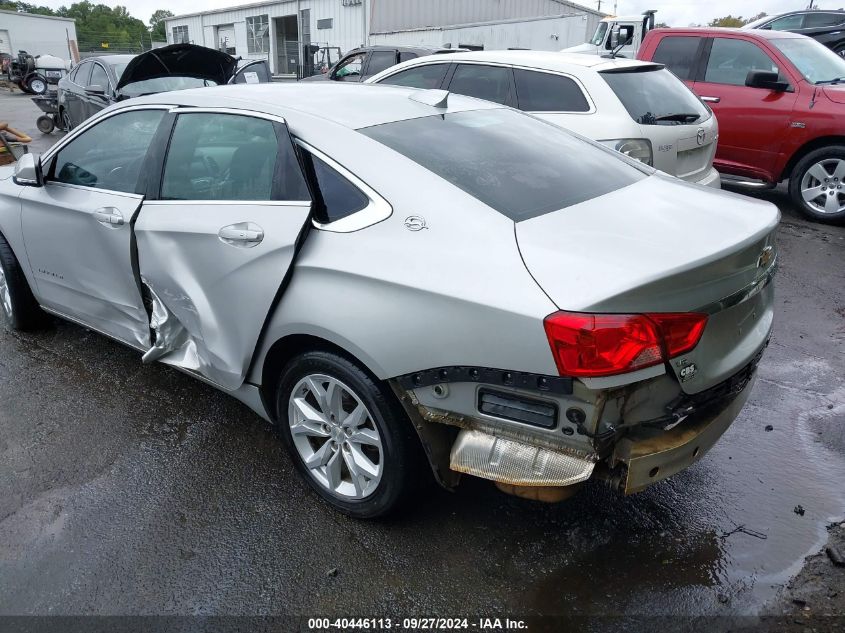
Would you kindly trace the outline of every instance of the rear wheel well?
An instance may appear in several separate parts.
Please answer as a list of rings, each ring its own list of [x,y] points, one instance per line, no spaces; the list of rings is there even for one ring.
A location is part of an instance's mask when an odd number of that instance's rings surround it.
[[[262,370],[260,392],[267,412],[273,421],[277,422],[276,401],[276,388],[283,368],[290,360],[299,354],[309,351],[325,351],[334,353],[354,363],[370,374],[374,381],[381,381],[367,365],[343,348],[325,339],[315,336],[303,334],[293,334],[278,340],[270,348],[265,358]]]
[[[794,168],[801,159],[811,152],[821,148],[833,145],[845,145],[845,136],[826,136],[811,140],[794,152],[777,181],[779,182],[790,177]]]

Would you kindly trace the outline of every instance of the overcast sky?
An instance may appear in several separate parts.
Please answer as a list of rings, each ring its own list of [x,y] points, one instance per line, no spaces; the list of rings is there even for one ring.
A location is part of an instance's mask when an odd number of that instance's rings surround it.
[[[745,0],[741,3],[734,0],[617,0],[617,14],[638,14],[647,9],[658,9],[657,18],[659,22],[665,22],[672,26],[687,26],[692,23],[705,24],[712,19],[730,14],[746,17],[752,16],[764,11],[769,14],[773,14],[806,7],[809,0]],[[249,1],[239,2],[235,0],[205,0],[200,5],[194,0],[93,0],[94,3],[101,3],[113,6],[120,4],[128,7],[131,14],[147,23],[153,11],[164,7],[178,15],[197,11],[199,7],[210,9],[251,3]],[[55,8],[64,5],[69,6],[75,0],[30,0],[36,4],[43,4]],[[815,0],[823,8],[839,8],[845,4],[845,0]],[[602,10],[607,13],[613,13],[614,0],[602,0]],[[597,4],[596,0],[575,0],[586,6],[595,8]]]

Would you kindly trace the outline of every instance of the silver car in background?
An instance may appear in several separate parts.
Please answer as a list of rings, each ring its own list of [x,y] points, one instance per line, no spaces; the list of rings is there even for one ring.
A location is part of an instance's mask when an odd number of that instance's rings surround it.
[[[444,57],[425,57],[398,64],[370,78],[367,82],[431,89],[441,89],[514,107],[604,144],[657,169],[696,184],[720,188],[721,179],[713,164],[718,138],[718,124],[714,115],[685,84],[660,64],[621,58],[611,59],[575,53],[503,50],[457,53]]]
[[[112,106],[75,130],[40,158],[30,155],[0,171],[0,310],[10,328],[36,327],[46,312],[79,323],[138,350],[143,362],[165,362],[229,393],[275,424],[298,469],[321,496],[341,511],[360,517],[376,517],[392,510],[433,473],[441,484],[452,489],[463,473],[489,479],[510,493],[549,500],[564,498],[589,478],[603,477],[628,494],[668,477],[701,458],[729,426],[748,397],[773,321],[774,232],[780,215],[773,205],[687,184],[519,111],[445,92],[375,86],[326,84],[219,87],[153,95]]]

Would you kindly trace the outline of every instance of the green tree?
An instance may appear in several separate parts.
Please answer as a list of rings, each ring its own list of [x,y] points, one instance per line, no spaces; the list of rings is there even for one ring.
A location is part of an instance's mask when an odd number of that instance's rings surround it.
[[[165,19],[167,18],[174,17],[174,14],[168,10],[159,9],[153,13],[150,19],[149,26],[152,40],[157,41],[167,41]]]
[[[742,26],[748,22],[740,16],[736,17],[729,15],[724,17],[711,20],[707,25],[711,27],[720,27],[737,28]]]
[[[126,8],[118,5],[112,8],[102,4],[93,4],[87,0],[83,0],[68,7],[60,7],[57,12],[58,15],[75,19],[79,47],[80,51],[135,52],[148,48],[150,44],[150,34],[145,24],[140,20],[131,16]]]

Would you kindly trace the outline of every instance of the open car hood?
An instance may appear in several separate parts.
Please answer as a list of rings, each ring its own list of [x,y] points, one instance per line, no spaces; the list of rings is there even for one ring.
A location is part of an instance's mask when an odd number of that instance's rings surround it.
[[[133,58],[127,66],[119,80],[115,89],[119,90],[132,83],[164,77],[187,77],[212,81],[219,85],[226,84],[237,70],[237,60],[230,55],[216,50],[192,44],[174,44],[162,48],[154,49]]]

